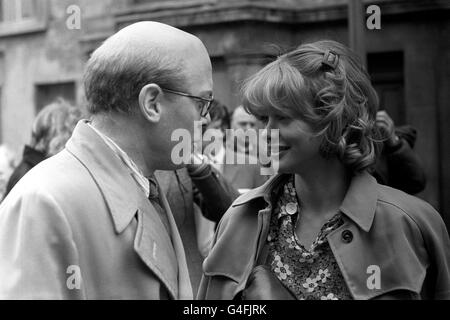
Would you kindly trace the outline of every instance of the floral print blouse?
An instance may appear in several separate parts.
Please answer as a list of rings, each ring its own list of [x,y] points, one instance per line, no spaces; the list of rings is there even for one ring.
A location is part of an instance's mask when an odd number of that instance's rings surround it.
[[[341,226],[344,222],[340,212],[323,225],[317,237],[309,249],[301,245],[295,233],[295,224],[301,213],[294,187],[294,179],[292,174],[285,183],[272,213],[267,241],[269,246],[267,263],[281,282],[300,300],[331,300],[352,299],[351,295],[328,243],[326,237],[329,233]]]

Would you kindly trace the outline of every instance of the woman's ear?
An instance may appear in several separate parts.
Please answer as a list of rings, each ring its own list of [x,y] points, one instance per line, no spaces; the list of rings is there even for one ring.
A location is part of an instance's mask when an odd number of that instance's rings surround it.
[[[162,95],[162,89],[156,84],[152,83],[144,86],[141,90],[139,94],[139,107],[142,113],[147,120],[155,123],[159,121],[161,116],[161,105],[160,103]]]

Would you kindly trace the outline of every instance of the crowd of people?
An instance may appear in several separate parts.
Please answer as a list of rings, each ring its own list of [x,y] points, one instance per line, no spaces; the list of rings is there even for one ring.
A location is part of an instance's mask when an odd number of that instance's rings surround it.
[[[242,105],[228,107],[213,97],[212,65],[205,46],[196,36],[164,24],[149,21],[136,23],[119,30],[93,52],[86,66],[84,77],[87,111],[60,98],[38,112],[31,130],[31,140],[24,148],[20,164],[6,146],[0,146],[1,203],[0,208],[0,299],[286,299],[309,300],[374,299],[450,299],[450,242],[447,230],[438,212],[425,202],[414,196],[426,187],[426,174],[414,149],[417,133],[412,126],[397,126],[379,102],[375,91],[357,56],[343,44],[327,40],[304,44],[280,56],[244,82],[241,89]],[[212,141],[203,138],[201,148],[193,150],[187,163],[176,164],[171,160],[175,143],[170,135],[177,129],[183,129],[193,136],[194,121],[202,121],[202,132],[219,140],[219,148],[208,148]],[[260,140],[250,139],[248,132],[276,130],[279,139],[267,143],[277,149],[270,156],[277,164],[277,172],[270,176],[263,174],[256,155],[261,149]],[[379,285],[368,287],[368,270],[375,266],[379,272]],[[245,159],[245,163],[228,160],[236,158]]]

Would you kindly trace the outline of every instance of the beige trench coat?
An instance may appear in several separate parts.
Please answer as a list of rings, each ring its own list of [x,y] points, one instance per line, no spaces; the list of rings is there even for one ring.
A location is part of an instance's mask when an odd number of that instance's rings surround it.
[[[183,247],[173,217],[164,197],[163,202],[171,227],[171,236],[166,230],[154,208],[132,178],[128,169],[95,132],[83,121],[79,122],[64,150],[55,156],[42,162],[23,177],[0,206],[0,299],[7,299],[192,299],[192,292]]]

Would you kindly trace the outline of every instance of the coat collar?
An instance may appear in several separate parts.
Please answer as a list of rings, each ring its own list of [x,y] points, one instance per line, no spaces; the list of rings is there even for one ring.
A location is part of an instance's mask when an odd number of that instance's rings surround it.
[[[285,174],[278,174],[273,176],[262,185],[256,188],[250,190],[242,195],[236,199],[232,205],[232,207],[240,206],[253,200],[259,198],[265,198],[266,202],[270,204],[271,196],[272,191],[279,185],[280,181],[284,178]]]
[[[341,205],[340,210],[343,213],[348,217],[362,229],[367,232],[370,230],[374,217],[378,199],[377,182],[369,173],[365,172],[353,177],[348,191]],[[266,183],[259,187],[251,190],[241,196],[233,203],[233,207],[239,206],[258,198],[263,198],[270,204],[271,193],[278,185],[285,175],[283,174],[277,174],[268,180]]]
[[[132,172],[96,132],[87,124],[87,120],[81,120],[77,125],[70,139],[66,145],[66,149],[83,164],[92,176],[102,193],[111,214],[116,233],[122,233],[137,214],[137,228],[134,243],[134,249],[142,260],[165,285],[173,299],[192,299],[192,292],[183,245],[167,201],[161,192],[161,199],[163,207],[167,214],[171,230],[170,234],[164,231],[164,226],[158,214],[132,176]]]
[[[370,230],[374,219],[378,198],[378,185],[376,179],[368,173],[364,172],[353,177],[348,191],[340,208],[340,210],[361,228],[367,232]]]
[[[67,150],[80,160],[90,173],[98,185],[104,197],[113,218],[116,233],[122,233],[132,220],[138,210],[141,199],[144,196],[143,191],[141,197],[139,192],[124,192],[138,189],[139,188],[131,175],[130,171],[106,144],[100,136],[87,124],[88,120],[81,120],[75,128],[71,138],[66,145]]]

